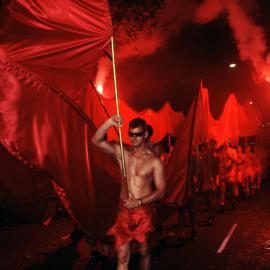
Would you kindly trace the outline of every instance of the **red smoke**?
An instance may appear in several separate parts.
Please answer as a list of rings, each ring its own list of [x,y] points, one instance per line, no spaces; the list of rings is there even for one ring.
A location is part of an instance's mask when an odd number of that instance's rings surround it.
[[[190,1],[176,0],[167,0],[165,7],[160,10],[157,20],[159,23],[157,27],[153,29],[151,34],[144,29],[136,33],[135,38],[130,38],[126,32],[124,25],[119,26],[118,30],[119,34],[116,40],[116,54],[117,64],[124,61],[129,58],[134,57],[144,57],[153,54],[160,48],[166,45],[167,41],[171,38],[178,35],[181,30],[184,23],[189,22],[194,22],[202,24],[206,24],[224,14],[226,14],[226,18],[230,27],[238,49],[241,61],[249,61],[253,69],[253,77],[256,82],[260,82],[265,81],[270,82],[270,56],[268,54],[263,27],[255,24],[254,20],[250,17],[245,8],[245,1],[229,0],[205,0],[201,5],[197,6],[194,0]],[[108,76],[112,74],[111,65],[111,61],[106,57],[100,61],[96,80],[96,84],[101,83],[103,86]],[[250,1],[249,4],[256,4],[256,1]],[[104,93],[106,96],[106,88]]]
[[[199,23],[206,23],[218,17],[222,12],[227,14],[228,23],[233,33],[241,60],[246,61],[250,61],[254,71],[254,79],[258,82],[270,80],[270,68],[269,70],[270,59],[269,54],[265,59],[264,55],[267,53],[267,48],[263,28],[255,24],[255,23],[245,10],[242,2],[235,0],[206,0],[197,8],[195,21]]]
[[[171,0],[166,2],[166,4],[164,8],[160,10],[157,20],[158,22],[158,26],[152,29],[151,33],[145,29],[139,32],[136,32],[135,38],[132,38],[126,33],[124,24],[119,26],[118,29],[119,34],[116,41],[116,60],[120,62],[132,57],[142,57],[153,54],[157,50],[165,45],[170,38],[179,34],[184,23],[190,20],[191,17],[196,6],[194,1],[176,0]],[[111,73],[111,62],[107,57],[100,60],[97,74],[95,84],[104,84],[107,78]]]

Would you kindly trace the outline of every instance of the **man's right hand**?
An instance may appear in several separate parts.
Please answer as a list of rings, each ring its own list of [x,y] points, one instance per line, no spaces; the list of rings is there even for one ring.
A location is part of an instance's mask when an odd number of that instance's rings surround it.
[[[121,116],[119,117],[116,115],[115,115],[110,118],[110,122],[112,126],[121,127],[122,127],[123,123],[122,117]]]
[[[119,127],[121,127],[123,123],[122,118],[117,116],[118,115],[114,115],[107,120],[106,121],[103,125],[98,128],[95,134],[92,139],[93,144],[108,153],[113,155],[114,157],[119,155],[117,154],[119,154],[117,149],[113,143],[107,142],[106,138],[105,140],[105,136],[106,134],[108,129],[114,126]]]

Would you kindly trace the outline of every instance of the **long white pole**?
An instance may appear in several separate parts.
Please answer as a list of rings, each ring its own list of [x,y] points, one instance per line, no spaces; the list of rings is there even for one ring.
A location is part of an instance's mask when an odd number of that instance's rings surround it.
[[[117,82],[116,75],[115,55],[114,50],[114,40],[112,35],[111,39],[112,55],[113,70],[114,86],[115,96],[116,106],[117,116],[120,117],[119,103],[118,94]],[[119,138],[120,147],[121,155],[121,159],[123,176],[126,178],[127,174],[126,173],[126,168],[124,156],[123,144],[121,128],[119,127],[118,126]]]

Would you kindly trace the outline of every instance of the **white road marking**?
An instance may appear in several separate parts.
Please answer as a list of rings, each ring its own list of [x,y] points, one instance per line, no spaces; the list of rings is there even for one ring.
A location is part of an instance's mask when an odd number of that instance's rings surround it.
[[[235,230],[238,225],[238,223],[235,223],[232,227],[231,229],[225,238],[217,251],[217,254],[221,254],[225,248],[227,244]]]

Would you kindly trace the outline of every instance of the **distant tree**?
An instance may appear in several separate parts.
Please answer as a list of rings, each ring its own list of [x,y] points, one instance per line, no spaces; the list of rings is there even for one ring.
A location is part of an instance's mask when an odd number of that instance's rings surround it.
[[[4,6],[8,1],[9,0],[0,0],[0,7],[3,8]]]
[[[157,14],[161,8],[165,6],[165,0],[108,0],[110,5],[115,36],[119,35],[120,27],[122,32],[124,28],[124,30],[126,35],[131,39],[136,39],[136,33],[143,31],[148,34],[151,35],[153,29],[155,29],[158,25]],[[0,0],[0,8],[2,8],[11,0]]]
[[[158,24],[157,15],[160,10],[165,6],[165,0],[109,0],[110,5],[115,36],[119,35],[119,32],[124,30],[126,35],[131,39],[136,39],[136,34],[142,31],[149,35],[153,34],[152,33],[153,29],[157,28]]]

